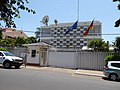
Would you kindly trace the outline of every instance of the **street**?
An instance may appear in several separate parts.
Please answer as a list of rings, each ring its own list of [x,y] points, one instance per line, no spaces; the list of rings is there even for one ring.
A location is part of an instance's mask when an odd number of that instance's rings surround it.
[[[8,69],[0,68],[0,90],[119,90],[120,88],[120,82],[116,82],[112,81],[104,80],[100,77],[87,76],[81,75],[76,75],[68,73],[64,73],[47,71],[35,69],[22,68],[20,69]]]

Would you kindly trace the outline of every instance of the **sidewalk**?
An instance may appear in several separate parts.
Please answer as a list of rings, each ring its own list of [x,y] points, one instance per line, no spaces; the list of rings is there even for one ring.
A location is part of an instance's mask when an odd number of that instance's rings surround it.
[[[74,74],[74,72],[77,70],[71,69],[60,68],[52,67],[45,67],[33,66],[26,66],[26,68],[31,69],[35,69],[44,71],[55,72],[65,73]],[[23,65],[22,67],[24,67]]]
[[[93,76],[100,77],[104,77],[103,72],[101,71],[89,70],[77,69],[79,70],[70,69],[60,68],[50,67],[46,67],[32,66],[26,66],[26,68],[32,69],[36,69],[46,71],[55,72],[66,73],[80,75]],[[22,67],[24,67],[23,65]]]
[[[80,75],[95,76],[98,77],[104,77],[103,72],[101,71],[89,70],[77,69],[79,70],[76,70],[75,74]]]

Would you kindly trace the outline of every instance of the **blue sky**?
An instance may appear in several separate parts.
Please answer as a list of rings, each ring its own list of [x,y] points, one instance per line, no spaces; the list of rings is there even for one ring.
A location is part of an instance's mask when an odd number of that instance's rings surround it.
[[[17,25],[17,29],[21,29],[24,31],[34,31],[29,33],[27,32],[25,33],[29,36],[33,36],[36,35],[32,32],[36,31],[36,28],[42,25],[40,22],[45,15],[48,15],[49,17],[49,24],[53,24],[54,23],[54,19],[57,19],[58,21],[58,23],[73,22],[75,22],[77,19],[77,4],[78,0],[29,0],[30,3],[26,5],[28,6],[28,7],[33,9],[36,10],[36,14],[35,15],[28,13],[24,11],[21,11],[21,18],[19,19],[15,19],[15,21]],[[114,23],[119,17],[120,19],[120,11],[118,10],[117,9],[117,3],[112,2],[112,0],[79,0],[79,22],[84,21],[92,21],[95,17],[95,20],[100,21],[102,24],[102,34],[109,34],[114,33],[112,34],[120,33],[120,28],[116,28],[114,27]],[[115,40],[116,35],[103,35],[102,37],[106,42],[107,40],[111,42],[114,40]]]

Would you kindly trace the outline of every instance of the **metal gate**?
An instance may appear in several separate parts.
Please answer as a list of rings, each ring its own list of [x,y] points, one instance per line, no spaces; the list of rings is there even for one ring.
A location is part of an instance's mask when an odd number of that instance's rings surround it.
[[[40,66],[47,66],[47,61],[48,53],[47,48],[41,48],[40,55]]]

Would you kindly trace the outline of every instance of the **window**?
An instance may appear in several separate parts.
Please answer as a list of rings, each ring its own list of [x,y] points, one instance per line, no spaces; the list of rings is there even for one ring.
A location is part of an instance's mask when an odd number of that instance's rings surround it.
[[[14,55],[13,54],[8,52],[4,52],[5,55],[8,56],[16,56]]]
[[[62,30],[60,33],[61,34],[63,34]]]
[[[60,43],[63,43],[63,41],[60,41]]]
[[[54,30],[57,30],[57,28],[54,28]]]
[[[87,46],[87,43],[84,43],[84,46]]]
[[[56,41],[53,42],[56,43]]]
[[[63,30],[63,27],[59,28],[62,30]]]
[[[81,45],[79,44],[81,43],[77,43],[77,46]]]
[[[1,53],[0,51],[0,56],[5,56]]]
[[[57,34],[57,32],[54,32],[54,34]]]
[[[35,57],[36,55],[36,50],[32,50],[31,55],[31,57]]]
[[[108,64],[108,62],[106,62],[105,65],[106,67]]]
[[[73,41],[73,43],[76,43],[76,41]]]
[[[111,63],[111,67],[112,66],[119,68],[120,68],[120,63]]]
[[[70,33],[70,36],[73,36],[73,33]]]
[[[70,46],[73,46],[72,42],[71,44],[70,42]]]

